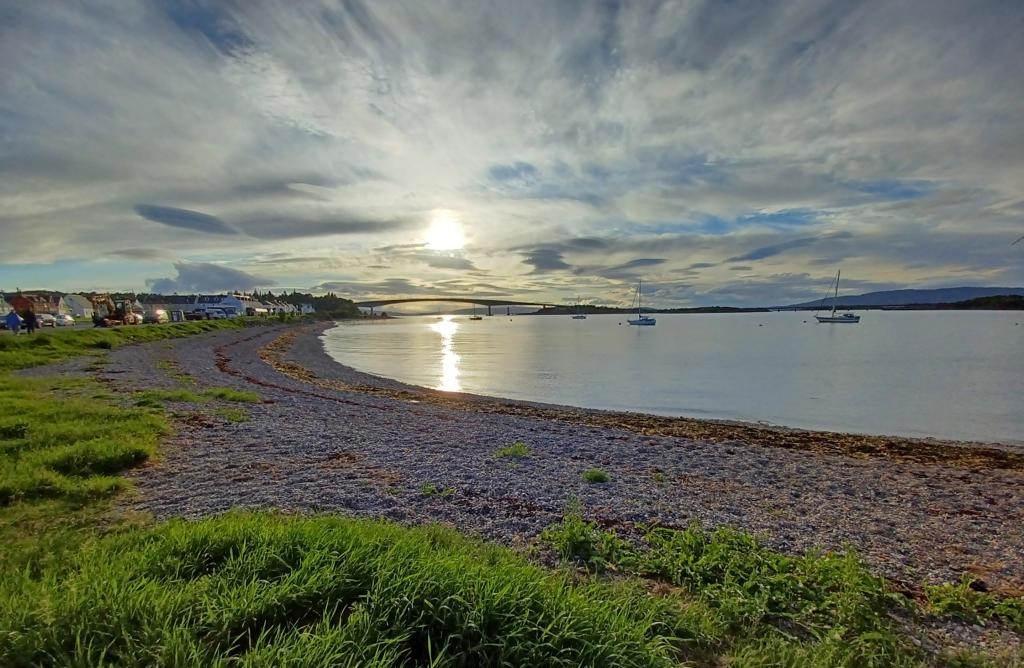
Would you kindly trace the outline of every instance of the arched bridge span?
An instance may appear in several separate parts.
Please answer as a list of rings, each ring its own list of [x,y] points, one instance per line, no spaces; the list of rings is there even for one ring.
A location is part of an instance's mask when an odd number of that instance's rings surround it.
[[[466,297],[424,297],[419,298],[403,298],[370,300],[359,302],[355,302],[355,306],[362,308],[369,308],[372,314],[379,307],[397,304],[427,302],[443,302],[473,304],[487,307],[487,314],[492,316],[492,307],[499,306],[538,306],[542,308],[554,307],[556,304],[534,301],[527,301],[507,299],[486,299]]]

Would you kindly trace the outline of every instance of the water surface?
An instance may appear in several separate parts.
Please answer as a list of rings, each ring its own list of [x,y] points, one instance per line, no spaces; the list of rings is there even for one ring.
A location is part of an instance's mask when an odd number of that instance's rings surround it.
[[[344,322],[324,334],[325,349],[335,360],[359,370],[431,388],[577,406],[680,416],[739,420],[846,432],[1024,443],[1024,315],[1019,312],[868,312],[859,324],[817,324],[808,313],[699,314],[659,315],[655,328],[626,326],[624,316],[603,315],[575,321],[566,316],[495,316],[472,322],[465,316],[423,316],[371,322]]]

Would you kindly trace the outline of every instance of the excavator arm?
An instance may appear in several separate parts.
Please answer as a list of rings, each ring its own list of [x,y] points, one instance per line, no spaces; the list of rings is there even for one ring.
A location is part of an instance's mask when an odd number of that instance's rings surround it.
[[[93,322],[96,327],[107,327],[128,324],[141,324],[142,317],[132,312],[128,302],[116,302],[107,294],[94,295],[90,300],[94,309]]]

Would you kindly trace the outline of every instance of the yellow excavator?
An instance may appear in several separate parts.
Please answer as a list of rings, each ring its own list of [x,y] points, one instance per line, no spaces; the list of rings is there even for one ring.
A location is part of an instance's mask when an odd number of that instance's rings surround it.
[[[107,294],[100,294],[90,298],[93,308],[93,322],[95,327],[106,327],[141,324],[143,319],[141,314],[134,313],[131,308],[131,300],[114,300]]]

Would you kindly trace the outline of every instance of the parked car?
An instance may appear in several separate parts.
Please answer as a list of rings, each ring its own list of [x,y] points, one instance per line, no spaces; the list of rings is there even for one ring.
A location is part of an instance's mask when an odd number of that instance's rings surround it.
[[[53,314],[44,313],[36,315],[39,328],[46,327],[56,327],[56,318]]]
[[[226,319],[231,317],[224,309],[219,307],[208,306],[194,310],[191,315],[186,314],[186,319],[207,319]]]
[[[75,322],[74,318],[70,315],[66,314],[60,314],[55,317],[57,327],[58,326],[74,326]]]
[[[169,321],[169,317],[167,313],[164,309],[156,309],[156,310],[145,312],[143,318],[143,323],[148,323],[152,324],[165,323]]]

